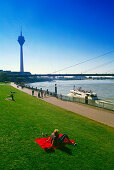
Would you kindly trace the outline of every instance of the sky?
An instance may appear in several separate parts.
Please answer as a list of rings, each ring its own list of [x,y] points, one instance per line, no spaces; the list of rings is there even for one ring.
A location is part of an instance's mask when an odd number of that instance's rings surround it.
[[[20,48],[17,40],[22,26],[23,35],[25,38],[25,43],[23,47],[24,57],[24,71],[28,71],[34,74],[53,73],[53,72],[60,73],[114,73],[114,52],[108,54],[97,58],[97,56],[101,55],[110,51],[114,51],[114,0],[4,0],[0,0],[0,70],[20,71]],[[64,68],[68,67],[74,65],[76,66],[65,69]],[[89,61],[86,61],[92,58],[96,58]],[[77,63],[83,63],[78,65]]]

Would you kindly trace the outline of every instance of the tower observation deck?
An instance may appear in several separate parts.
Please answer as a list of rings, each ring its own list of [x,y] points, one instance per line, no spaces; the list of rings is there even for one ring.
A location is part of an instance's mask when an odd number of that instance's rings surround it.
[[[18,41],[20,45],[20,72],[24,72],[24,68],[23,59],[23,45],[25,41],[24,36],[22,36],[22,30],[21,33],[19,37],[18,36]]]

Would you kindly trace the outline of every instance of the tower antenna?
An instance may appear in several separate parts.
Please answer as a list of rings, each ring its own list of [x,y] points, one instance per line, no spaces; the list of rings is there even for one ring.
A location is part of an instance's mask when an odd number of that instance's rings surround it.
[[[20,34],[22,37],[22,26],[21,29],[21,34]]]

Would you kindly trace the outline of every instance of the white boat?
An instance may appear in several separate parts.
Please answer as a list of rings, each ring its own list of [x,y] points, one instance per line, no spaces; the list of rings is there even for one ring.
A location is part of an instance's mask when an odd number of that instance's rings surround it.
[[[81,86],[80,88],[76,90],[77,89],[70,90],[70,93],[67,95],[70,97],[75,97],[87,99],[92,100],[98,100],[97,94],[91,91],[88,91],[82,90]]]

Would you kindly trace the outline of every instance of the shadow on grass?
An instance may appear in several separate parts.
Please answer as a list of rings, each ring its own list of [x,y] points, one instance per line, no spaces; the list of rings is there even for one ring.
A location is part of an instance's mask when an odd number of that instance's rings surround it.
[[[60,150],[64,152],[65,152],[70,155],[72,155],[71,149],[67,148],[69,147],[63,146],[61,147],[55,148]],[[48,153],[54,153],[55,151],[55,149],[51,148],[45,148],[45,151]]]
[[[54,149],[49,147],[50,148],[45,148],[45,151],[48,153],[52,153],[56,151]]]
[[[71,149],[67,148],[69,147],[64,146],[57,149],[59,149],[60,150],[67,153],[67,154],[72,155],[72,153]]]

